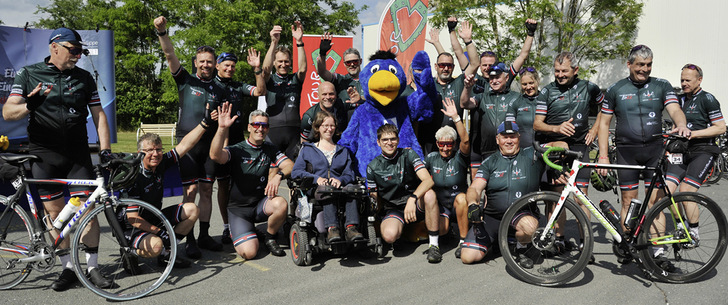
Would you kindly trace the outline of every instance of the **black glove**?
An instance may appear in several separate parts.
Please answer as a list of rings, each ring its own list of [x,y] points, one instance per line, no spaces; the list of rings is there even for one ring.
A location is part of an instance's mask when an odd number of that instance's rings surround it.
[[[537,28],[537,23],[530,23],[526,22],[525,24],[527,31],[527,35],[530,36],[534,36]]]
[[[205,110],[203,118],[201,122],[202,127],[205,129],[207,129],[212,126],[217,122],[211,118],[211,111],[208,106]]]
[[[26,99],[26,108],[31,111],[33,111],[39,107],[45,101],[46,97],[47,96],[43,94],[43,90],[41,90],[36,93],[36,94],[32,96],[28,96]]]
[[[478,204],[468,205],[468,210],[467,215],[468,219],[472,222],[478,222],[482,221],[482,209],[480,205]]]
[[[161,228],[159,228],[159,232],[156,235],[161,238],[165,247],[170,247],[171,243],[169,234],[165,229]]]
[[[455,31],[456,28],[458,23],[457,21],[448,21],[447,24],[449,33]]]
[[[320,42],[319,51],[320,49],[320,56],[324,57],[331,48],[331,40],[329,39],[322,39]]]
[[[98,154],[100,159],[100,163],[106,163],[113,159],[114,159],[114,155],[112,153],[110,149],[102,149]]]

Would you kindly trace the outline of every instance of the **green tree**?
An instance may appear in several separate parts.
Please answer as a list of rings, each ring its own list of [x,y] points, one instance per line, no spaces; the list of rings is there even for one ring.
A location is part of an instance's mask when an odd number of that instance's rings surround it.
[[[269,31],[275,23],[288,28],[295,20],[302,20],[306,33],[322,33],[325,27],[338,34],[350,33],[359,23],[357,16],[360,11],[352,3],[332,0],[302,0],[293,2],[284,0],[179,0],[161,1],[139,0],[53,0],[48,6],[38,7],[37,13],[45,13],[50,17],[39,20],[34,26],[44,28],[54,28],[65,26],[76,29],[114,30],[117,109],[117,123],[119,128],[128,130],[136,128],[140,122],[155,123],[169,123],[176,122],[178,97],[176,87],[168,69],[152,25],[153,19],[160,15],[166,16],[170,22],[172,39],[181,62],[188,70],[192,70],[191,58],[197,46],[210,45],[220,51],[236,52],[241,59],[235,79],[254,84],[252,69],[245,63],[246,49],[253,47],[264,53],[269,43]],[[284,32],[283,41],[291,41],[290,32]],[[255,102],[249,102],[248,110],[255,108]]]
[[[580,74],[587,76],[596,72],[593,68],[606,61],[612,59],[625,58],[632,45],[644,4],[637,0],[523,0],[519,1],[485,0],[441,0],[433,2],[434,16],[432,20],[436,25],[443,26],[448,16],[454,15],[462,19],[465,18],[476,24],[473,35],[480,49],[496,51],[506,62],[517,56],[526,33],[523,24],[528,17],[539,21],[539,26],[527,65],[536,67],[542,72],[551,71],[554,56],[563,51],[573,52],[580,67]]]

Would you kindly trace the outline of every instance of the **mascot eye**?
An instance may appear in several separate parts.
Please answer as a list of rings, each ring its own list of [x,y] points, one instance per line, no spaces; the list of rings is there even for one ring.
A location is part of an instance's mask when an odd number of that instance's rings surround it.
[[[389,69],[389,71],[394,74],[397,74],[397,68],[395,66],[391,66],[390,64]]]
[[[378,71],[380,67],[379,65],[373,65],[370,70],[370,71],[372,74]]]

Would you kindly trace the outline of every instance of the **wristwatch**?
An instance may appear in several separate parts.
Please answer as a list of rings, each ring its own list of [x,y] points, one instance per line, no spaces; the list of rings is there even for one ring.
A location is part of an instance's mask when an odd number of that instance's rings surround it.
[[[281,179],[285,178],[285,174],[281,171],[278,171],[277,174],[281,176]]]

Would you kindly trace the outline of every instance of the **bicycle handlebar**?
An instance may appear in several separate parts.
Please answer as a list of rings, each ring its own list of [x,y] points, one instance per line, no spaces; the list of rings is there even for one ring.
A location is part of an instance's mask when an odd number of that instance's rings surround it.
[[[550,153],[560,153],[564,155],[564,157],[569,157],[577,159],[581,159],[583,156],[582,152],[574,151],[569,150],[561,147],[550,146],[542,147],[541,146],[538,141],[534,141],[534,148],[537,152],[541,153],[544,161],[548,166],[554,169],[559,171],[563,171],[563,166],[555,164],[549,158]]]

